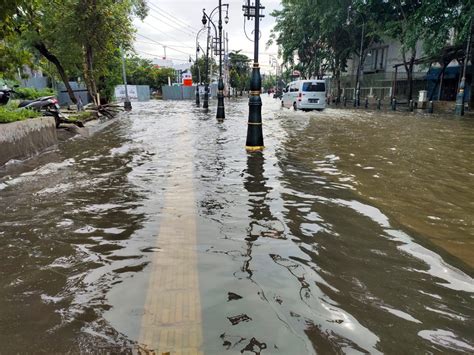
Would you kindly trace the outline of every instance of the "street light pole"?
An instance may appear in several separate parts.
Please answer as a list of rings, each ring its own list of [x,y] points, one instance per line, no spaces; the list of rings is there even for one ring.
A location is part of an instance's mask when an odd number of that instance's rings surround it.
[[[120,46],[120,50],[122,59],[122,71],[123,79],[125,90],[125,96],[124,107],[125,111],[130,111],[132,110],[132,106],[130,101],[129,98],[127,85],[126,70],[126,66],[124,52],[122,46]]]
[[[244,15],[249,19],[253,17],[255,19],[254,36],[254,60],[250,85],[249,108],[248,127],[247,132],[246,147],[247,151],[260,151],[264,149],[261,112],[262,102],[260,95],[261,89],[261,80],[260,69],[258,61],[259,53],[259,39],[260,35],[259,26],[260,18],[264,16],[259,13],[264,7],[260,6],[260,0],[255,0],[255,4],[252,6],[250,2],[252,0],[247,0],[247,5],[243,6]]]
[[[224,97],[224,86],[222,70],[222,12],[222,0],[219,0],[219,18],[218,22],[219,34],[219,73],[218,92],[217,96],[218,100],[217,111],[216,116],[217,120],[222,120],[225,118]]]
[[[218,95],[218,104],[216,116],[217,120],[222,120],[225,118],[224,103],[224,95],[223,97],[224,86],[222,74],[222,6],[227,6],[227,11],[225,19],[225,23],[227,24],[229,19],[228,14],[229,4],[222,4],[222,0],[219,0],[219,5],[211,11],[210,15],[208,15],[203,8],[203,13],[202,22],[204,26],[208,21],[208,39],[210,32],[210,24],[212,24],[214,28],[216,39],[216,46],[219,52],[219,70]],[[218,27],[220,31],[218,31],[212,19],[213,14],[217,9],[219,13]],[[208,60],[209,60],[207,55],[206,70],[206,76],[207,74]],[[208,82],[206,82],[206,88],[208,88]],[[205,94],[205,103],[206,101],[206,92]],[[217,39],[218,41],[218,48],[217,45]],[[207,96],[207,102],[208,100],[208,94]],[[204,107],[207,108],[208,106]]]
[[[462,77],[456,98],[455,114],[460,116],[464,116],[465,94],[467,63],[470,57],[471,41],[472,37],[473,19],[471,18],[470,22],[468,38],[463,67]]]
[[[200,96],[199,91],[201,80],[201,75],[200,68],[198,62],[198,54],[200,50],[200,46],[198,40],[200,33],[206,28],[204,27],[200,30],[199,30],[196,36],[196,57],[195,64],[197,68],[198,74],[198,81],[196,87],[196,96],[195,94],[196,100],[196,104],[199,108],[200,104]]]
[[[208,109],[209,105],[208,106],[209,100],[209,50],[210,28],[210,24],[208,24],[207,30],[208,30],[207,34],[206,49],[206,54],[205,75],[205,85],[204,94],[203,107],[204,109]],[[205,15],[203,15],[202,21],[203,25],[205,25],[207,21]]]
[[[362,29],[360,47],[360,52],[359,63],[356,78],[356,95],[354,103],[354,107],[359,107],[360,105],[360,75],[362,70],[363,60],[363,43],[365,31],[365,20],[362,25]]]

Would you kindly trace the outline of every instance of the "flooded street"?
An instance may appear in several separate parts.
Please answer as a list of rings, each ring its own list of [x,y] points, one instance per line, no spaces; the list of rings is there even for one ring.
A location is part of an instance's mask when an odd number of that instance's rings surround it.
[[[0,353],[100,352],[193,354],[474,353],[474,122],[428,116],[330,109],[312,114],[279,108],[279,102],[263,95],[264,152],[248,154],[245,150],[248,104],[246,99],[226,101],[226,121],[216,122],[214,101],[208,114],[188,101],[134,103],[132,113],[110,123],[91,137],[72,139],[29,161],[10,164],[0,169]]]

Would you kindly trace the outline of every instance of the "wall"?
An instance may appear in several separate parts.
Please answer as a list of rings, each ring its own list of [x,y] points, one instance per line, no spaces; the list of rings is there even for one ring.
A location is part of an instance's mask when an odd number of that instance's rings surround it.
[[[21,82],[21,86],[24,87],[34,88],[39,89],[43,89],[48,87],[48,78],[46,77],[32,77],[28,79],[22,79]]]
[[[69,82],[75,94],[76,98],[81,96],[82,103],[85,105],[90,102],[88,92],[85,84],[76,82]],[[64,83],[60,82],[57,86],[59,104],[62,106],[69,105],[73,104],[69,97],[65,87]]]
[[[37,154],[49,147],[57,144],[57,136],[54,117],[42,117],[40,118],[31,119],[5,124],[0,124],[0,166],[12,159],[25,159]]]
[[[169,86],[167,85],[162,87],[163,99],[166,100],[195,100],[195,95],[196,86],[184,87],[186,86]],[[217,97],[217,84],[212,84],[209,86],[210,90],[210,98]]]

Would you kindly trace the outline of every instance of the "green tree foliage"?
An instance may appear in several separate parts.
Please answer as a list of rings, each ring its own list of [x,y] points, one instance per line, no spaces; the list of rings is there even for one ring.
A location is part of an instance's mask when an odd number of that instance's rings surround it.
[[[206,57],[204,56],[200,56],[197,61],[197,66],[195,62],[191,67],[191,71],[193,79],[193,82],[197,83],[199,82],[204,83],[206,78],[205,72],[206,68]],[[218,67],[214,58],[210,57],[208,66],[209,70],[209,78],[212,78],[217,72]],[[200,82],[199,78],[201,78]]]
[[[71,98],[75,103],[75,98],[68,84],[70,78],[82,76],[92,97],[96,97],[97,91],[102,91],[104,96],[108,96],[111,88],[106,79],[116,72],[112,69],[119,61],[118,47],[122,46],[126,49],[130,49],[133,38],[134,28],[132,22],[134,16],[142,18],[146,15],[147,9],[145,0],[20,0],[0,0],[8,4],[6,13],[2,11],[3,22],[2,27],[6,28],[10,33],[15,32],[18,37],[13,41],[20,41],[22,45],[33,53],[38,53],[54,65],[62,80],[65,84]],[[9,39],[3,35],[4,39]]]
[[[320,77],[329,70],[337,79],[339,88],[339,80],[341,72],[347,68],[347,61],[354,53],[359,54],[360,50],[358,45],[362,35],[361,17],[352,19],[352,14],[347,11],[355,5],[353,0],[330,0],[316,1],[294,0],[282,0],[282,10],[276,10],[272,14],[276,19],[276,24],[272,32],[269,44],[276,42],[280,49],[280,53],[284,61],[300,71],[303,77]],[[371,23],[365,19],[362,59],[366,49],[376,39]]]
[[[276,42],[279,46],[280,53],[285,63],[293,66],[297,64],[304,77],[315,77],[330,71],[337,80],[346,68],[348,59],[356,56],[360,58],[359,65],[364,62],[367,51],[370,45],[383,39],[391,39],[399,42],[403,65],[411,83],[413,70],[418,55],[417,51],[418,43],[423,43],[425,55],[432,57],[439,56],[448,43],[449,38],[453,40],[453,45],[461,46],[466,42],[469,29],[469,20],[474,16],[474,6],[472,1],[460,0],[409,0],[391,1],[367,0],[282,0],[282,9],[273,12],[276,22],[271,36],[270,43]],[[362,37],[362,51],[359,49]]]
[[[230,85],[236,90],[240,91],[241,95],[243,90],[245,90],[249,87],[250,79],[250,58],[245,55],[240,53],[240,51],[234,51],[229,53],[229,65],[230,81]]]
[[[276,82],[276,76],[271,74],[267,74],[263,76],[262,85],[262,87],[266,90],[271,89],[275,87],[276,87],[277,80]]]
[[[168,84],[168,77],[174,78],[175,74],[175,70],[172,68],[161,68],[152,64],[151,60],[140,58],[136,56],[127,57],[127,79],[128,83],[136,85],[149,85],[151,89],[160,90],[162,86]]]
[[[33,66],[33,57],[31,53],[23,47],[17,39],[13,40],[16,34],[10,34],[6,40],[0,40],[0,78],[9,79],[13,79],[17,78],[18,74],[18,69],[24,65]]]

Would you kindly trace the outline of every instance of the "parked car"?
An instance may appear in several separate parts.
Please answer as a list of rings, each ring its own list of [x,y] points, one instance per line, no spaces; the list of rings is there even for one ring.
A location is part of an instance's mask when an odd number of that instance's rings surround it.
[[[296,110],[318,110],[320,111],[326,108],[326,84],[324,80],[297,80],[288,84],[283,94],[281,102],[283,108],[284,107],[290,108],[292,107]]]

